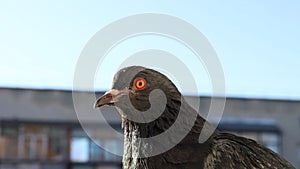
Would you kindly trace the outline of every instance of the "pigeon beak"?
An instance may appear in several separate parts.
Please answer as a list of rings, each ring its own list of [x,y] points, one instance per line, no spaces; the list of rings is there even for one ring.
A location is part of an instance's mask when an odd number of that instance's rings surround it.
[[[114,89],[110,89],[112,90],[107,91],[104,95],[97,100],[94,106],[94,108],[100,107],[106,105],[113,105],[117,102],[119,97],[125,94],[128,94],[128,90],[119,90],[121,91]]]

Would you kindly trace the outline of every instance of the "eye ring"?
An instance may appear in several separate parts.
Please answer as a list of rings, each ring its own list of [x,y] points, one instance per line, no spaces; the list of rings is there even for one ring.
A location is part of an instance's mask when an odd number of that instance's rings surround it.
[[[135,88],[139,90],[144,89],[146,87],[147,83],[145,79],[141,78],[137,78],[134,83]]]

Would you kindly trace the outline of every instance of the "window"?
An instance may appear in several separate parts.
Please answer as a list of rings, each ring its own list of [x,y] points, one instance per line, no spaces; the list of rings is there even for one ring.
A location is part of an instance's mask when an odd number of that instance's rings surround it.
[[[17,126],[10,125],[8,126],[3,126],[2,129],[2,134],[0,137],[0,158],[3,159],[13,159],[17,158],[18,138]]]
[[[220,123],[218,127],[221,130],[231,132],[244,137],[252,139],[256,141],[260,144],[267,147],[275,152],[279,154],[281,153],[281,134],[280,129],[277,125],[275,120],[273,119],[265,118],[267,119],[261,118],[263,119],[242,118],[244,119],[236,118],[224,118]]]
[[[2,125],[0,129],[0,159],[19,159],[30,160],[35,159],[45,160],[45,159],[57,161],[61,161],[67,159],[68,141],[67,136],[67,128],[54,126],[52,127],[44,125],[30,125],[26,124],[18,125],[12,125]]]
[[[253,139],[251,140],[256,140],[256,142],[259,138],[259,133],[257,132],[239,132],[238,135],[248,138]]]
[[[108,140],[104,140],[104,143],[106,147],[107,147],[114,152],[118,152],[116,151],[120,150],[120,142],[118,140],[112,139],[106,139]],[[104,159],[108,161],[116,161],[120,160],[117,158],[119,157],[109,152],[105,151],[104,152]]]
[[[122,139],[117,137],[114,133],[109,132],[104,128],[92,126],[93,127],[88,128],[88,133],[93,139],[90,144],[90,160],[94,161],[106,161],[117,162],[121,162],[121,158],[114,154],[105,150],[103,147],[107,148],[113,152],[119,154],[123,154],[123,137]]]
[[[50,130],[49,135],[48,152],[47,157],[49,160],[53,160],[58,161],[65,160],[67,156],[67,134],[67,129],[64,127],[51,127]]]
[[[105,150],[98,145],[102,145],[108,148],[114,152],[117,152],[121,154],[123,153],[119,151],[123,151],[122,145],[121,141],[114,139],[101,139],[95,141],[97,142],[95,144],[94,141],[91,141],[91,145],[90,149],[91,155],[91,160],[98,161],[121,161],[121,158]]]
[[[279,135],[275,133],[268,132],[264,132],[260,134],[260,138],[259,140],[261,143],[262,144],[270,149],[275,152],[279,154],[280,152],[280,146],[279,148],[280,140]]]
[[[90,145],[90,160],[93,161],[99,161],[104,159],[104,155],[102,154],[104,154],[104,150],[99,147],[96,143],[92,141]],[[100,142],[100,140],[97,141]]]
[[[48,128],[44,126],[34,125],[22,125],[19,130],[18,149],[18,154],[19,158],[24,159],[45,159],[47,154],[48,148],[48,137],[47,133]]]
[[[92,134],[98,138],[94,138],[93,137],[94,141],[89,138],[82,129],[78,128],[72,130],[71,148],[70,159],[74,162],[86,162],[91,161],[95,162],[100,161],[113,161],[117,162],[121,161],[121,157],[119,157],[111,153],[106,151],[99,146],[99,145],[103,145],[110,148],[113,152],[123,151],[123,145],[121,140],[115,138],[107,137],[107,135],[106,134],[103,138],[100,134],[99,136],[99,131],[104,132],[100,130],[91,130],[89,134]],[[121,153],[123,152],[118,152]]]
[[[71,143],[71,152],[70,157],[72,161],[77,162],[87,162],[89,159],[89,142],[88,138],[72,138]]]
[[[68,133],[70,127],[55,125],[45,125],[24,123],[15,125],[9,124],[0,124],[0,169],[11,169],[16,168],[20,169],[24,168],[53,169],[65,169],[70,163],[70,167],[75,169],[78,168],[90,168],[95,169],[99,167],[103,168],[102,166],[104,161],[108,162],[106,167],[113,165],[119,165],[121,162],[121,158],[102,149],[100,145],[105,145],[115,152],[123,150],[122,140],[113,137],[110,133],[105,130],[97,128],[91,128],[92,135],[96,143],[88,137],[86,133],[80,128],[72,128],[71,133]]]
[[[266,147],[279,154],[281,153],[280,150],[280,135],[278,133],[274,132],[236,132],[237,134],[238,135],[255,140],[256,141],[260,144],[261,144]]]
[[[89,140],[87,136],[84,131],[80,128],[74,128],[72,131],[71,145],[70,150],[70,157],[71,161],[76,162],[88,162],[89,158]]]

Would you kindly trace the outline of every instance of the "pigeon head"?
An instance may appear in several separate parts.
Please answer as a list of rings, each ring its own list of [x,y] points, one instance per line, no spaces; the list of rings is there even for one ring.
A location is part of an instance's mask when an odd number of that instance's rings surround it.
[[[125,115],[129,113],[135,113],[144,112],[151,109],[151,105],[154,104],[156,108],[162,112],[161,107],[165,107],[167,105],[176,104],[180,104],[181,94],[173,83],[164,75],[157,71],[147,68],[139,66],[130,66],[132,67],[127,67],[120,70],[115,74],[113,82],[112,89],[107,92],[101,97],[96,101],[95,107],[100,107],[106,105],[114,105],[120,110],[122,115]],[[155,111],[153,107],[152,105],[152,110],[151,112]]]

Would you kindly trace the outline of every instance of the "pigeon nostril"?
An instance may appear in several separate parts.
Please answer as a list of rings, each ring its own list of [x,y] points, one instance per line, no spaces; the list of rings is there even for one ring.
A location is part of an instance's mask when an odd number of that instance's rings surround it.
[[[105,99],[111,99],[113,97],[111,96],[113,95],[109,94],[105,96]]]

